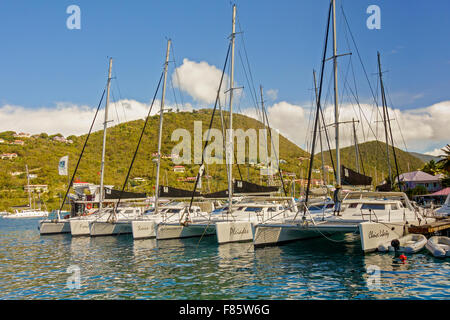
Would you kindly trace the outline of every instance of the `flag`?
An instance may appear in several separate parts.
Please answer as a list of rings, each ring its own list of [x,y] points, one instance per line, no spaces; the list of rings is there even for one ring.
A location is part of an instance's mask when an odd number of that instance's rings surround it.
[[[59,175],[68,175],[68,156],[63,156],[65,157],[60,158],[58,167],[59,173]]]

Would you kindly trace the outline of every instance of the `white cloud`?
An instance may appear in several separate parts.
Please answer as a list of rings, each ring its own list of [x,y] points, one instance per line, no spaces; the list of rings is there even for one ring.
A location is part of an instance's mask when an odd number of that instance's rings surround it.
[[[78,135],[87,133],[95,113],[95,107],[68,103],[57,103],[56,106],[33,109],[12,105],[4,105],[0,107],[0,131],[10,130],[35,134],[43,132],[50,134],[60,133],[66,136],[74,134]],[[409,151],[433,154],[439,146],[444,146],[449,143],[450,131],[450,101],[444,101],[424,108],[409,110],[389,109],[390,117],[397,119],[392,124],[392,128],[395,144],[399,148],[404,149],[403,137]],[[305,149],[305,140],[307,133],[311,108],[282,101],[267,107],[268,118],[271,126],[296,144]],[[110,119],[114,120],[111,126],[120,122],[145,118],[148,112],[149,104],[130,99],[124,99],[110,105]],[[373,106],[362,104],[361,108],[372,127],[378,134],[378,140],[384,141],[384,130],[381,123],[376,124],[377,114]],[[340,121],[347,121],[359,116],[358,108],[347,104],[341,104],[340,109]],[[342,124],[341,129],[341,147],[352,145],[352,129],[350,124]],[[357,128],[358,140],[362,142],[365,135],[366,141],[375,139],[374,135],[368,128],[367,122],[363,116],[364,135],[360,123]],[[327,106],[324,111],[326,124],[334,122],[334,106]],[[101,130],[104,117],[103,110],[100,110],[97,120],[93,130]],[[334,148],[334,132],[333,127],[329,127],[329,135],[331,147]],[[244,114],[256,118],[256,114],[253,108],[243,109]],[[193,106],[186,103],[179,111],[193,111]],[[156,101],[151,115],[158,113],[160,106],[159,101]],[[167,107],[176,110],[176,106],[167,102]],[[398,125],[402,128],[400,133]]]
[[[437,148],[433,150],[428,152],[425,152],[425,154],[438,157],[444,154],[444,151],[443,153],[442,148]]]
[[[308,120],[305,115],[308,112],[303,107],[283,101],[267,108],[267,115],[271,128],[278,130],[283,135],[290,140],[300,146],[303,146],[305,139],[307,122]],[[248,116],[252,117],[259,120],[254,109],[246,109],[242,112]]]
[[[191,61],[185,58],[182,65],[175,70],[172,75],[172,82],[173,86],[187,93],[197,102],[203,105],[211,104],[215,102],[217,96],[217,92],[222,74],[222,71],[204,61],[200,62]],[[223,80],[221,92],[222,92],[221,99],[225,102],[223,93],[228,84],[228,78],[226,74]]]
[[[79,135],[87,133],[94,118],[96,108],[84,105],[80,106],[75,104],[58,102],[55,107],[44,107],[35,109],[25,108],[21,106],[7,105],[0,107],[0,132],[5,131],[28,132],[26,133],[37,134],[44,132],[50,134],[62,133],[64,136],[73,135]],[[139,119],[143,119],[147,116],[150,104],[144,103],[129,99],[124,99],[116,102],[111,102],[109,107],[108,118],[113,121],[110,126],[126,121]],[[102,107],[97,116],[93,131],[102,130],[104,118],[104,107]],[[152,109],[151,115],[155,115],[160,109],[160,101],[156,100]],[[193,107],[190,104],[186,104],[180,107],[180,111],[192,111]],[[165,109],[177,110],[175,105],[166,105]]]
[[[449,144],[450,130],[449,120],[450,116],[450,101],[445,101],[423,108],[410,110],[388,109],[389,117],[397,120],[390,122],[395,145],[401,149],[405,149],[405,142],[408,151],[429,152],[437,146]],[[305,140],[307,133],[310,109],[304,106],[294,105],[287,102],[279,102],[268,108],[268,115],[271,126],[279,130],[284,135],[301,147],[305,149]],[[381,120],[381,116],[373,106],[366,104],[361,105],[362,112],[366,117],[362,116],[362,124],[357,124],[357,134],[359,142],[367,141],[374,140],[376,135],[379,141],[385,141],[384,128],[381,123],[376,123],[377,120]],[[349,121],[360,118],[358,107],[343,103],[340,107],[340,121]],[[353,144],[352,124],[340,124],[340,146],[344,147]],[[325,122],[329,124],[334,122],[334,106],[330,105],[324,109]],[[335,145],[334,139],[335,135],[334,127],[328,127],[330,144],[333,149]],[[255,112],[246,110],[244,113],[255,118]],[[369,129],[368,122],[370,122],[372,130]]]

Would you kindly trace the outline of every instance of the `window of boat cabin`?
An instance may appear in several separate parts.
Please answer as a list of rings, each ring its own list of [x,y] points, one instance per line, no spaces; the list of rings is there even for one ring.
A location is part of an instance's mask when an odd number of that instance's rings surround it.
[[[391,205],[391,210],[399,210],[399,208],[397,204],[391,204],[390,207]]]
[[[362,210],[370,210],[368,209],[375,210],[385,210],[385,206],[384,204],[368,203],[363,203],[361,207]]]
[[[356,208],[357,207],[359,203],[351,203],[351,205],[350,203],[348,207],[351,208]]]
[[[262,210],[262,208],[260,207],[247,207],[245,210],[245,212],[261,212]]]
[[[331,204],[327,204],[326,207],[327,208],[331,208],[335,205],[333,204],[329,203]]]

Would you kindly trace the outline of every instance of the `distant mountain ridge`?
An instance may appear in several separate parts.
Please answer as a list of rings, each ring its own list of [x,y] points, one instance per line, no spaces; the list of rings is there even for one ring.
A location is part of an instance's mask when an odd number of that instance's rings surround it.
[[[360,172],[365,174],[365,175],[373,177],[373,183],[376,184],[381,183],[388,175],[388,166],[386,154],[386,144],[380,141],[369,141],[358,145],[363,164],[360,163]],[[426,163],[424,161],[408,152],[395,148],[396,156],[400,174],[406,172],[418,170]],[[351,169],[356,171],[355,149],[354,145],[349,147],[341,148],[341,164]],[[389,147],[389,157],[392,171],[392,175],[396,175],[396,170],[392,147]],[[331,165],[330,152],[324,152],[324,160],[327,165]],[[335,156],[336,152],[334,148],[331,152],[334,162],[336,161]],[[315,155],[316,159],[320,160],[320,153]]]
[[[412,155],[425,162],[430,162],[428,161],[434,160],[436,162],[442,159],[440,157],[424,154],[419,153],[415,152],[408,152]]]

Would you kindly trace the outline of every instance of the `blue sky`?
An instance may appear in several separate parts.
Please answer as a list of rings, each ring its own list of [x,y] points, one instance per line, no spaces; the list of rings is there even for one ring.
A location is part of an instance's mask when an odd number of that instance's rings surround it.
[[[221,70],[226,52],[231,25],[231,2],[226,0],[106,1],[102,0],[90,1],[39,1],[5,0],[0,3],[0,105],[17,105],[29,109],[55,107],[58,102],[95,106],[105,83],[109,55],[114,58],[114,72],[117,77],[122,98],[148,102],[153,94],[163,63],[167,37],[172,38],[178,66],[186,58],[195,62],[205,61]],[[370,79],[376,86],[376,52],[381,51],[386,84],[394,107],[403,110],[424,108],[449,99],[450,43],[449,39],[450,21],[450,2],[446,0],[424,1],[338,0],[338,28],[344,31],[341,4],[348,19]],[[263,84],[264,88],[279,90],[274,102],[283,101],[298,105],[311,101],[312,69],[319,69],[323,44],[328,1],[260,0],[256,1],[242,0],[237,2],[239,23],[242,28],[255,85]],[[69,30],[66,26],[66,8],[73,3],[81,8],[81,30]],[[381,30],[370,30],[366,27],[367,7],[374,4],[381,8]],[[358,73],[357,80],[362,86],[358,88],[362,101],[371,98],[357,59],[356,53],[353,49],[352,59]],[[343,31],[339,35],[339,53],[349,52]],[[237,81],[246,86],[244,76],[237,71]],[[344,70],[350,57],[342,57],[340,63]],[[184,93],[185,100],[189,100],[189,94]],[[442,141],[435,141],[436,148]],[[424,147],[416,148],[427,152]]]

